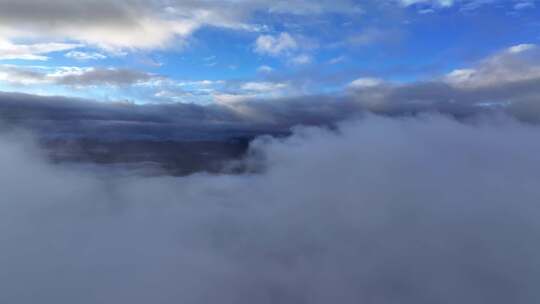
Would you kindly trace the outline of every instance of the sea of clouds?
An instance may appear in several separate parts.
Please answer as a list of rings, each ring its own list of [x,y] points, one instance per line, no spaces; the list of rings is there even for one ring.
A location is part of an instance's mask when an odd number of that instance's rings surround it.
[[[296,128],[293,136],[283,139],[263,137],[254,142],[244,165],[257,167],[261,173],[237,175],[211,175],[202,173],[186,177],[109,176],[49,163],[27,133],[11,132],[0,135],[0,303],[21,304],[50,303],[60,304],[227,303],[338,303],[409,304],[456,303],[525,304],[540,303],[540,127],[517,122],[504,116],[479,118],[466,123],[436,115],[425,115],[414,118],[390,118],[371,116],[342,123],[335,129],[315,128]]]

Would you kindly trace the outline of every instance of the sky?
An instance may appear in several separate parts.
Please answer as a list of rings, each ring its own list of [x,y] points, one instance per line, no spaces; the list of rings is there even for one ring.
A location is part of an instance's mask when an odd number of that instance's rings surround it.
[[[203,105],[234,105],[247,100],[271,100],[315,95],[338,96],[346,95],[352,88],[371,87],[384,83],[400,85],[457,77],[485,61],[513,48],[525,52],[535,48],[539,41],[540,13],[535,0],[392,0],[372,1],[334,0],[308,1],[304,0],[276,1],[255,0],[195,1],[185,0],[124,1],[102,0],[96,1],[40,0],[0,1],[0,91],[46,96],[63,96],[103,102],[126,102],[140,105],[177,103]]]

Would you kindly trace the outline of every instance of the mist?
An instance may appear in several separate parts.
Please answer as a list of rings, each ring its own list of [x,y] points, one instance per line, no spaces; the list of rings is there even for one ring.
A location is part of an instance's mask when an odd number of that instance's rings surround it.
[[[519,304],[540,302],[540,235],[539,208],[540,154],[539,127],[519,122],[507,116],[486,116],[463,123],[444,116],[427,114],[412,118],[392,118],[368,115],[364,118],[340,123],[336,128],[296,127],[292,136],[285,138],[260,137],[252,143],[248,157],[236,166],[256,167],[259,173],[235,175],[199,173],[185,177],[151,177],[98,174],[89,167],[83,170],[50,163],[28,133],[12,132],[0,135],[0,270],[0,302],[21,304],[48,303],[316,303],[463,303]]]

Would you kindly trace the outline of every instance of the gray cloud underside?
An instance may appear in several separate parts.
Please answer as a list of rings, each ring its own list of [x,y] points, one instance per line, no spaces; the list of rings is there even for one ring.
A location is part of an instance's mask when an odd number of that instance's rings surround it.
[[[182,0],[172,1],[159,1],[123,0],[118,1],[108,0],[83,0],[79,1],[59,0],[46,1],[40,0],[24,0],[13,2],[2,0],[0,4],[1,14],[3,22],[21,22],[25,20],[29,23],[49,22],[51,20],[75,24],[86,23],[99,23],[103,22],[120,23],[126,20],[134,20],[126,24],[135,24],[139,16],[135,13],[148,12],[158,13],[165,8],[183,8],[186,15],[197,10],[206,10],[219,11],[227,8],[233,11],[228,13],[258,10],[264,10],[302,14],[307,13],[319,13],[326,9],[344,11],[354,6],[353,1],[319,1],[315,2],[299,0],[287,1],[268,1],[264,0],[248,1],[244,0],[238,1],[215,1],[211,0],[199,1]],[[227,11],[222,12],[225,16]]]
[[[78,75],[66,75],[57,79],[56,82],[59,84],[74,86],[110,85],[117,86],[137,84],[137,83],[150,80],[155,76],[144,72],[128,69],[113,69],[95,68]]]
[[[134,136],[153,137],[157,139],[175,138],[222,137],[228,133],[257,134],[279,132],[287,132],[292,126],[300,124],[317,125],[330,124],[359,113],[360,107],[351,101],[332,98],[314,97],[308,101],[302,98],[275,102],[259,100],[241,104],[241,108],[216,104],[210,105],[182,104],[184,103],[138,105],[127,103],[108,103],[57,97],[45,97],[11,93],[0,93],[0,112],[6,122],[19,126],[26,127],[46,135],[61,135],[121,138]]]
[[[222,109],[218,106],[202,106],[191,104],[154,105],[141,106],[125,103],[104,103],[60,97],[44,97],[21,94],[3,93],[0,96],[0,111],[6,125],[28,128],[46,136],[73,137],[83,136],[105,138],[125,138],[136,137],[162,139],[171,138],[194,138],[212,136],[213,132],[236,127],[241,127],[244,123],[241,117],[230,111]],[[251,126],[242,128],[249,131]]]
[[[28,69],[12,66],[0,66],[0,71],[7,74],[6,80],[11,83],[21,85],[31,83],[59,85],[74,87],[107,86],[124,87],[140,84],[153,80],[158,81],[165,78],[159,76],[138,70],[122,68],[106,68],[98,67],[83,69],[74,69],[70,71],[58,71],[55,73],[49,73],[37,70]]]
[[[458,303],[527,304],[540,302],[540,250],[539,197],[540,161],[538,128],[505,119],[470,125],[437,116],[404,119],[369,117],[361,121],[342,124],[334,132],[323,129],[297,129],[294,136],[282,140],[263,138],[253,144],[251,161],[264,166],[266,171],[260,175],[222,176],[198,175],[182,178],[102,178],[89,171],[68,170],[45,162],[38,151],[18,134],[0,136],[0,185],[0,239],[3,245],[0,260],[0,302],[21,304],[46,303],[158,303],[358,303],[405,304]]]

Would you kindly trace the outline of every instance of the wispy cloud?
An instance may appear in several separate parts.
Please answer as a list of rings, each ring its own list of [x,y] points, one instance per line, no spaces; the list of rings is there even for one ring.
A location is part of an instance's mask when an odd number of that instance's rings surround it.
[[[82,61],[91,60],[98,60],[105,59],[108,57],[107,56],[100,53],[94,52],[71,51],[67,53],[66,52],[65,57],[73,59]]]
[[[47,54],[51,53],[64,51],[74,49],[80,47],[80,44],[58,43],[47,43],[25,44],[17,44],[13,43],[8,40],[4,40],[0,39],[0,60],[36,60],[43,61],[48,60]]]
[[[297,50],[299,46],[295,38],[294,38],[288,33],[281,33],[277,36],[267,35],[263,35],[258,37],[256,41],[254,51],[260,54],[275,56],[281,55],[285,55]]]

